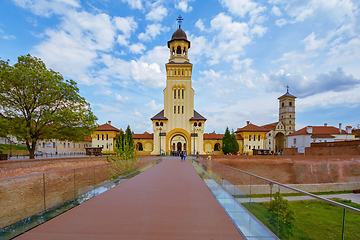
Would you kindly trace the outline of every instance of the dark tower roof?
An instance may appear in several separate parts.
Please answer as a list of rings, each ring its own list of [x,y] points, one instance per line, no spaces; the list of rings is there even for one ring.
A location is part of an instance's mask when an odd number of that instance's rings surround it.
[[[185,32],[180,28],[180,25],[179,28],[174,32],[170,41],[168,41],[168,47],[170,47],[170,43],[177,40],[183,40],[187,42],[188,44],[188,48],[190,48],[190,42],[187,38],[187,36]]]

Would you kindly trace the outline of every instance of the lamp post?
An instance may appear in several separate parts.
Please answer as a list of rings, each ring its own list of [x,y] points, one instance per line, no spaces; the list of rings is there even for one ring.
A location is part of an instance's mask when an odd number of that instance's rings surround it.
[[[162,128],[160,126],[159,130],[160,130],[159,136],[160,142],[160,148],[159,153],[160,151],[160,157],[161,155],[161,132]]]
[[[194,138],[194,150],[193,154],[195,154],[195,150],[196,152],[195,147],[195,124],[194,127],[194,134],[193,132]]]
[[[10,157],[12,157],[12,140],[10,140]]]

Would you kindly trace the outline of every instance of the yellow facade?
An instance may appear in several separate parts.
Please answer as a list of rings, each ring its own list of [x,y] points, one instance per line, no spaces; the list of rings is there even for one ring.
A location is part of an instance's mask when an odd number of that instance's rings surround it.
[[[243,132],[235,133],[243,138],[242,140],[238,140],[239,146],[239,152],[245,154],[252,155],[253,153],[252,149],[265,149],[266,147],[266,137],[267,132],[262,131],[257,132],[249,131],[250,132],[245,131]]]
[[[167,73],[166,86],[163,92],[164,96],[164,110],[152,118],[154,137],[152,155],[165,154],[170,154],[175,151],[186,151],[188,154],[198,152],[204,155],[203,146],[203,136],[206,119],[199,115],[195,116],[194,105],[194,91],[192,87],[192,82],[191,78],[192,70],[192,65],[189,61],[188,56],[188,50],[190,47],[190,43],[187,39],[185,33],[180,27],[173,35],[171,40],[168,43],[170,54],[169,62],[165,64]]]
[[[116,131],[108,130],[110,131],[97,131],[91,135],[92,139],[92,147],[102,147],[103,149],[103,153],[115,153],[115,140],[118,132]]]

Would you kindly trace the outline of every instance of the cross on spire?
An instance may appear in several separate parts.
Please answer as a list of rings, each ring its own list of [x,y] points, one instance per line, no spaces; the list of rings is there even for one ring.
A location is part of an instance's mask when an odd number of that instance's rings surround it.
[[[289,86],[287,84],[286,89],[287,87],[287,93],[289,93]]]
[[[183,20],[183,19],[180,14],[179,17],[177,19],[179,26],[179,28],[181,28],[181,24]]]

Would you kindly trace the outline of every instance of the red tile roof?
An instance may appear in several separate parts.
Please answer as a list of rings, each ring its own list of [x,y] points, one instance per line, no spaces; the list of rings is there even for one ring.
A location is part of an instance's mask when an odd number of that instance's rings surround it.
[[[120,130],[107,123],[99,126],[98,125],[97,131],[115,131],[119,132]]]
[[[132,134],[134,140],[135,139],[153,139],[153,133],[144,132],[143,134]]]
[[[249,124],[242,128],[238,128],[236,132],[234,133],[243,132],[268,132],[269,130],[262,127],[260,127],[256,125],[249,123]]]
[[[274,122],[276,123],[271,123],[266,125],[260,126],[268,130],[275,130],[277,125],[278,125],[279,122]]]
[[[224,134],[219,134],[215,133],[215,131],[211,133],[204,133],[203,135],[203,139],[210,139],[208,140],[212,139],[217,140],[222,140],[222,139],[224,136]]]
[[[338,128],[331,126],[308,126],[303,128],[288,135],[288,136],[305,135],[322,134],[340,134],[339,132],[339,128]],[[307,127],[312,127],[312,133],[308,133],[307,131]],[[341,134],[347,134],[347,132],[345,130],[341,130]]]

